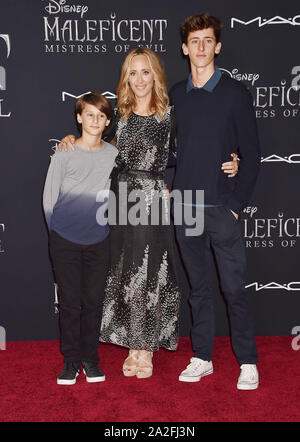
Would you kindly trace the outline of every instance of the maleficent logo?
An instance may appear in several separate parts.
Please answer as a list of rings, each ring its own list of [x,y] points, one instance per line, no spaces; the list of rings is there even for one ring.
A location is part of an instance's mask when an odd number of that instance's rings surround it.
[[[5,67],[1,66],[0,67],[0,91],[5,91],[6,89],[6,71]],[[10,39],[9,35],[7,34],[0,34],[0,39],[1,39],[5,42],[6,48],[6,59],[8,59],[11,50]],[[11,116],[11,112],[8,113],[4,113],[2,109],[2,104],[4,100],[0,98],[0,117],[9,117]],[[1,60],[3,58],[1,57],[0,57]]]
[[[5,224],[1,223],[0,226],[0,233],[2,234],[5,230]],[[4,253],[5,251],[2,244],[2,239],[0,239],[0,253]]]
[[[263,79],[259,73],[250,73],[240,72],[238,68],[229,69],[219,68],[228,75],[237,80],[244,82],[251,92],[253,97],[253,102],[256,114],[256,118],[260,119],[272,118],[276,117],[291,118],[300,117],[300,66],[292,66],[287,74],[287,77],[270,84]]]
[[[300,236],[300,218],[290,217],[285,216],[283,211],[280,210],[272,216],[273,215],[259,215],[258,207],[246,207],[243,211],[243,217],[242,221],[244,225],[244,233],[245,243],[247,248],[275,248],[273,247],[291,248],[295,247]]]
[[[8,34],[0,34],[0,38],[2,38],[6,44],[6,58],[8,58],[10,54],[11,47],[10,42],[10,38]]]
[[[6,90],[6,71],[4,67],[2,66],[0,66],[0,90]],[[10,53],[10,39],[8,34],[0,34],[0,39],[1,37],[4,41],[6,45],[6,58],[8,58]]]
[[[103,7],[93,14],[89,7],[79,4],[67,4],[65,0],[52,0],[44,3],[45,7],[43,11],[48,14],[43,17],[44,23],[44,31],[45,53],[105,53],[109,52],[124,53],[128,52],[132,47],[141,46],[147,46],[155,52],[166,52],[164,45],[164,38],[168,23],[166,19],[160,18],[147,18],[133,19],[127,16],[118,17],[116,12],[103,12]],[[103,15],[99,18],[98,14],[100,10]]]

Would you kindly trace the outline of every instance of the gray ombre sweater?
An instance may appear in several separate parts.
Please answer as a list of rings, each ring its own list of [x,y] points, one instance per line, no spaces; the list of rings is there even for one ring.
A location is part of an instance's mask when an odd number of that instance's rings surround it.
[[[104,219],[103,215],[107,207],[108,197],[108,192],[110,185],[110,175],[113,168],[118,151],[113,145],[105,142],[104,147],[91,151],[85,150],[74,145],[75,151],[71,152],[57,152],[52,156],[46,179],[43,196],[43,203],[45,215],[49,231],[53,230],[65,239],[78,244],[86,245],[98,243],[105,239],[109,232],[109,224],[99,225],[99,219]]]

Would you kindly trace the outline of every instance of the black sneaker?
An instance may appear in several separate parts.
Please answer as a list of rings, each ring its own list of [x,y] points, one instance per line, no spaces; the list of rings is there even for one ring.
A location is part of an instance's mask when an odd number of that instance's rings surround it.
[[[72,362],[65,362],[64,365],[63,371],[61,373],[58,377],[57,380],[57,384],[62,385],[72,385],[76,383],[76,378],[80,372],[80,365]]]
[[[104,373],[100,370],[97,363],[88,361],[82,361],[83,371],[86,376],[86,381],[90,383],[99,382],[101,382],[105,381],[105,377]]]

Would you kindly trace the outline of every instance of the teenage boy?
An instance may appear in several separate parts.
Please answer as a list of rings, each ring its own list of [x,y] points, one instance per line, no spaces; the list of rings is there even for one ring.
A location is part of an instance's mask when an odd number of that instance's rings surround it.
[[[64,356],[64,367],[56,382],[62,385],[74,385],[82,364],[87,382],[100,382],[106,379],[99,367],[98,346],[102,312],[102,303],[109,262],[110,249],[109,244],[109,226],[102,221],[99,225],[99,208],[102,214],[105,208],[99,203],[101,192],[109,188],[109,178],[118,152],[116,148],[101,139],[103,132],[110,122],[113,112],[110,104],[101,94],[92,93],[82,96],[76,103],[77,122],[81,126],[82,134],[75,142],[73,155],[63,152],[57,152],[52,156],[45,184],[43,199],[44,210],[49,232],[50,252],[59,293],[60,329],[61,350]]]
[[[171,102],[175,105],[175,111],[178,129],[177,140],[177,163],[174,185],[174,189],[204,190],[204,230],[201,236],[185,236],[185,225],[176,226],[177,236],[184,263],[186,267],[191,285],[190,301],[193,321],[191,333],[194,356],[187,367],[179,376],[179,380],[185,382],[197,382],[204,376],[213,373],[212,359],[214,335],[213,295],[208,276],[207,263],[205,258],[207,250],[211,246],[214,252],[220,277],[221,287],[227,300],[233,350],[241,367],[241,372],[237,385],[238,389],[249,390],[258,388],[257,355],[253,326],[249,312],[247,293],[245,287],[245,248],[240,220],[240,212],[247,204],[254,188],[260,165],[260,150],[251,95],[244,85],[228,76],[222,74],[214,62],[215,55],[219,54],[221,49],[220,35],[222,26],[220,20],[206,13],[189,17],[181,27],[183,54],[189,57],[191,72],[188,79],[176,84],[170,91]],[[229,181],[218,167],[232,152],[238,152],[240,160],[238,176]]]

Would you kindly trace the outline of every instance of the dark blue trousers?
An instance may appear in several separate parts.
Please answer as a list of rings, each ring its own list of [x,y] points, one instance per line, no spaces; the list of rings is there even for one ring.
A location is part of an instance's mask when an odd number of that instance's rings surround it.
[[[254,333],[254,329],[249,309],[248,296],[245,286],[245,276],[246,264],[245,247],[241,222],[237,221],[229,209],[221,206],[205,208],[204,215],[204,230],[201,236],[185,236],[185,225],[176,226],[177,238],[182,256],[189,277],[191,288],[190,301],[193,322],[191,333],[193,349],[196,357],[210,361],[212,358],[215,327],[214,326],[214,309],[213,296],[207,264],[207,250],[211,246],[215,255],[222,290],[227,301],[230,323],[232,346],[239,364],[256,364],[258,359]]]

